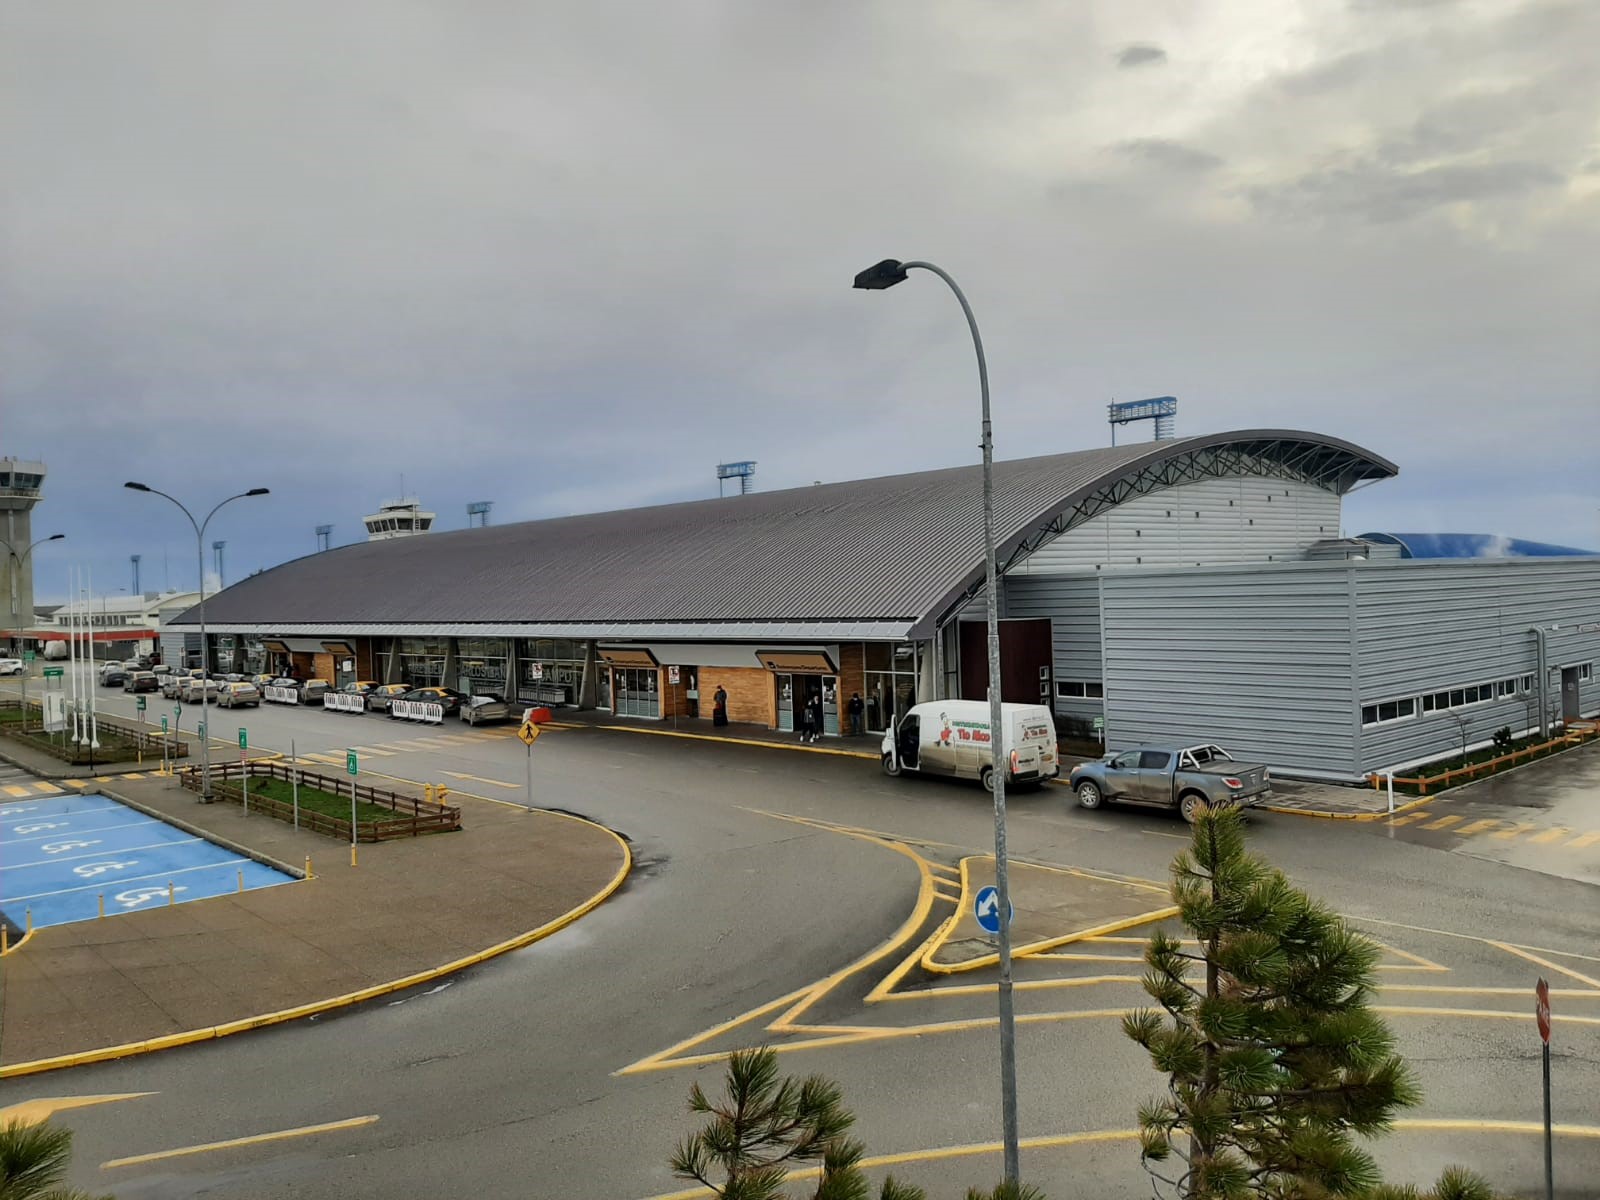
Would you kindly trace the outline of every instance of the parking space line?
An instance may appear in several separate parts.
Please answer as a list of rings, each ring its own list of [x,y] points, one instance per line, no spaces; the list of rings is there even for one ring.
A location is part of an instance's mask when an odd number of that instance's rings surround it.
[[[2,788],[6,793],[14,797],[26,797],[32,794],[31,790],[27,787],[15,785],[6,785]]]
[[[1459,823],[1464,820],[1464,817],[1459,815],[1448,815],[1423,826],[1424,829],[1433,830],[1444,829]]]
[[[1591,832],[1579,837],[1568,843],[1565,848],[1572,849],[1577,849],[1586,847],[1600,842],[1600,832]]]
[[[1516,823],[1511,828],[1493,833],[1491,837],[1500,840],[1512,840],[1521,834],[1539,828],[1531,823]]]
[[[1530,844],[1547,844],[1558,841],[1572,833],[1571,829],[1563,827],[1553,827],[1535,835],[1529,839]]]
[[[1498,819],[1479,819],[1454,831],[1459,836],[1469,836],[1498,827],[1502,822]]]
[[[53,783],[43,781],[39,781],[34,784],[35,791],[42,794],[60,794],[64,792],[64,789]]]
[[[1415,812],[1403,815],[1390,819],[1389,823],[1391,827],[1404,825],[1425,819],[1433,814],[1429,810],[1424,809]]]
[[[380,1118],[376,1115],[368,1115],[344,1120],[171,1149],[106,1161],[101,1164],[102,1170],[147,1163],[155,1161],[253,1145],[275,1141],[352,1129],[376,1123]]]

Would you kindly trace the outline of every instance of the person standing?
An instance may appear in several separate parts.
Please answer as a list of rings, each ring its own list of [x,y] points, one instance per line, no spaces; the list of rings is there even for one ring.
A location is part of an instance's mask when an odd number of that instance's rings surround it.
[[[713,719],[714,725],[719,727],[728,725],[727,706],[728,695],[722,686],[718,685],[713,698]]]
[[[863,732],[864,701],[859,692],[853,692],[848,702],[847,709],[851,736],[860,736]]]
[[[801,720],[801,739],[803,743],[810,743],[816,741],[817,733],[815,718],[815,711],[812,701],[809,697],[802,701]]]

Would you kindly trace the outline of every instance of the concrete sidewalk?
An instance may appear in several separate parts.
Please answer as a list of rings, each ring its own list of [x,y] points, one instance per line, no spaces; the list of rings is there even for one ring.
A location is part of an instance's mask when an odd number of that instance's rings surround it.
[[[297,868],[312,859],[313,878],[255,891],[42,929],[4,958],[0,974],[0,1076],[17,1072],[17,1065],[186,1033],[345,996],[467,959],[548,925],[621,885],[630,857],[617,835],[577,818],[466,799],[462,831],[360,846],[358,867],[351,868],[348,845],[227,804],[203,805],[169,779],[107,782],[100,789]]]

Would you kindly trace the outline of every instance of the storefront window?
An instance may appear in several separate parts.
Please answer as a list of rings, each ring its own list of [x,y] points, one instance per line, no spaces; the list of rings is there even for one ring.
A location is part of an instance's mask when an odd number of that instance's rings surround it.
[[[399,639],[399,682],[405,682],[414,686],[442,686],[446,652],[446,639],[403,637]]]
[[[886,730],[895,714],[902,714],[917,702],[917,673],[916,646],[911,643],[867,643],[864,648],[865,674],[865,717],[868,731],[879,732]]]
[[[623,716],[660,717],[659,672],[656,668],[615,668],[612,673],[615,682],[614,711]]]
[[[505,697],[508,639],[479,637],[458,639],[457,680],[455,685],[459,690],[472,694],[493,694]]]
[[[583,640],[565,639],[520,639],[518,643],[519,676],[517,698],[528,703],[564,705],[576,705],[579,699],[583,677],[586,644]],[[606,707],[606,680],[602,671],[600,706]]]

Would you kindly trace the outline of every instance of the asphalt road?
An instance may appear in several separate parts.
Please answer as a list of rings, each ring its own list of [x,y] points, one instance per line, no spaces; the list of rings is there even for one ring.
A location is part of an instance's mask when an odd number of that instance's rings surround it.
[[[536,802],[592,816],[630,837],[640,866],[624,892],[564,933],[434,988],[338,1015],[154,1056],[0,1084],[0,1105],[81,1094],[154,1093],[65,1114],[78,1133],[75,1183],[122,1197],[649,1197],[681,1190],[664,1163],[692,1122],[682,1104],[690,1083],[719,1084],[718,1052],[771,1040],[790,1072],[822,1072],[841,1081],[869,1153],[913,1155],[893,1170],[944,1197],[998,1177],[996,1154],[922,1154],[998,1138],[993,992],[986,972],[939,982],[910,973],[883,1000],[864,1000],[954,905],[936,897],[927,921],[905,929],[931,878],[949,880],[953,863],[992,848],[988,798],[973,785],[883,778],[866,760],[590,730],[552,730],[536,747]],[[1491,1123],[1540,1121],[1537,1040],[1528,1016],[1534,976],[1548,974],[1555,989],[1556,1121],[1600,1129],[1600,894],[1586,882],[1453,852],[1401,828],[1264,814],[1252,822],[1254,847],[1387,945],[1380,998],[1428,1094],[1415,1120],[1462,1124],[1403,1129],[1381,1143],[1380,1157],[1400,1176],[1420,1180],[1458,1159],[1488,1170],[1501,1186],[1533,1195],[1540,1183],[1540,1138]],[[1132,1142],[1115,1139],[1159,1082],[1111,1014],[1139,1002],[1137,945],[1115,941],[1064,947],[1067,956],[1018,964],[1020,1095],[1026,1176],[1056,1198],[1149,1194]],[[362,767],[413,780],[442,781],[502,802],[519,800],[526,758],[515,740],[440,746],[437,731],[383,720],[271,707],[215,717],[217,732],[246,724],[253,746],[339,753],[352,744],[373,748]],[[1013,796],[1010,843],[1017,858],[1160,880],[1184,836],[1179,821],[1133,811],[1078,812],[1057,788]],[[1600,1172],[1600,1139],[1565,1136],[1557,1142],[1558,1195],[1587,1196]],[[101,1169],[120,1158],[373,1116],[378,1120],[340,1130]],[[807,988],[804,1012],[782,1020],[800,999],[771,1004]],[[113,712],[132,699],[102,692]],[[742,1025],[701,1036],[753,1010]]]

